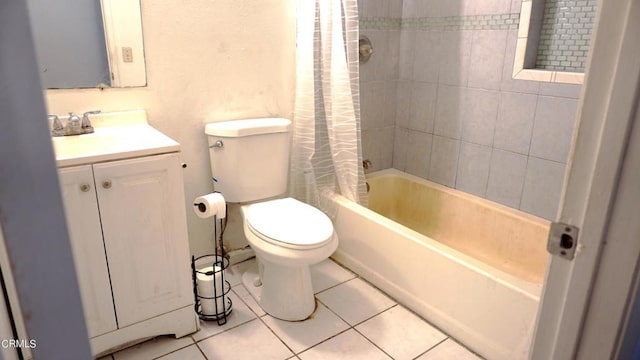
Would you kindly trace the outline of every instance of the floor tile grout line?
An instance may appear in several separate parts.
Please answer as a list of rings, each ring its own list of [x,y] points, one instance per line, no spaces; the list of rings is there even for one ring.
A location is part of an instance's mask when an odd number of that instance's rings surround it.
[[[240,286],[244,287],[245,290],[249,296],[253,299],[253,297],[249,291],[243,283],[241,283],[234,286],[232,286],[232,290],[238,299],[247,306],[247,307],[256,317],[257,319],[265,315],[260,315],[250,306],[248,302],[244,301],[240,295],[235,291],[233,291],[234,288]],[[263,310],[254,298],[255,303],[264,313],[264,308]]]
[[[395,302],[393,305],[361,321],[353,325],[354,329],[357,326],[361,325],[366,322],[388,311],[396,307],[401,306],[399,303]]]
[[[326,304],[319,299],[317,297],[316,300],[322,304],[329,310],[346,323],[351,327],[355,328],[355,327],[360,325],[385,312],[399,305],[401,305],[395,301],[393,305],[382,310],[354,324],[349,323],[347,319],[345,319],[338,314]]]
[[[445,337],[442,341],[438,342],[438,343],[416,357],[421,356],[427,352],[431,350],[440,344],[448,339],[452,339],[449,334],[430,322],[423,318],[423,317],[412,310],[401,304],[394,298],[390,296],[385,292],[380,289],[373,284],[358,275],[353,279],[351,279],[344,282],[333,287],[336,287],[347,282],[358,278],[362,280],[367,284],[371,286],[394,302],[394,305],[381,311],[376,314],[371,316],[366,319],[359,322],[353,325],[349,324],[346,319],[344,319],[336,313],[326,304],[316,297],[317,301],[323,304],[328,309],[353,328],[357,332],[364,337],[378,348],[384,352],[380,347],[355,328],[356,327],[387,311],[399,306],[405,309],[410,312],[421,320],[429,325],[444,335]],[[390,355],[385,352],[385,353],[392,358]],[[322,292],[326,291],[330,289],[327,289]]]
[[[395,301],[397,305],[399,305],[406,310],[433,328],[447,337],[452,337],[447,333],[449,332],[444,331],[441,327],[426,319],[421,315],[412,309],[402,304],[395,299],[387,295],[387,296]],[[387,293],[382,292],[385,294]]]
[[[352,329],[366,340],[392,359],[394,358],[388,354],[376,344],[355,328],[356,327],[373,318],[391,309],[400,305],[397,300],[392,298],[380,289],[365,279],[347,269],[341,264],[332,259],[331,260],[336,264],[347,270],[355,276],[353,278],[346,280],[314,294],[316,301],[323,305],[331,312],[347,324],[349,328],[324,340],[319,343],[314,345],[295,354],[296,356],[317,346],[343,333]],[[338,314],[326,304],[317,297],[318,294],[322,293],[356,279],[360,279],[394,302],[393,305],[357,323],[352,325],[345,319]],[[427,321],[420,317],[423,321]]]
[[[298,352],[297,353],[286,344],[283,339],[280,338],[267,323],[263,321],[263,322],[281,342],[285,344],[289,350],[291,350],[296,357],[302,353],[311,349],[349,330],[353,328],[347,321],[343,319],[319,299],[314,295],[316,302],[321,304],[328,310],[345,323],[348,327],[344,330],[337,333],[331,336],[330,337],[308,347]],[[317,304],[314,310],[314,314],[317,309]],[[270,314],[266,314],[262,317],[268,316]]]
[[[209,335],[199,340],[197,340],[191,336],[194,341],[196,344],[209,339],[213,337],[227,332],[252,321],[256,319],[254,318],[249,320],[235,325],[225,329],[217,333]]]
[[[357,279],[364,281],[368,285],[372,287],[380,293],[389,299],[393,301],[394,304],[352,325],[348,320],[343,318],[336,312],[327,304],[317,297],[319,293],[314,295],[316,301],[324,305],[325,307],[350,326],[353,327],[357,326],[385,312],[395,307],[400,304],[396,300],[392,298],[375,286],[364,279],[359,277],[351,279],[340,284],[340,285],[345,284],[350,281]]]
[[[453,339],[446,333],[431,323],[427,321],[420,316],[414,313],[409,309],[398,303],[394,301],[394,305],[383,310],[357,323],[352,325],[347,322],[347,320],[341,317],[331,309],[328,305],[323,303],[319,298],[317,301],[323,304],[328,309],[345,322],[355,331],[363,337],[377,348],[387,355],[393,360],[393,357],[376,344],[373,340],[369,339],[366,335],[359,331],[356,327],[388,311],[396,307],[401,307],[417,316],[421,320],[429,325],[441,333],[445,336],[445,338],[423,352],[418,355],[413,359],[415,359],[423,355],[449,339]],[[338,335],[340,335],[336,334],[330,338],[325,340],[321,342],[322,343]],[[306,351],[320,344],[319,343],[305,350]],[[348,329],[340,333],[348,331]],[[301,353],[295,354],[297,355]]]
[[[196,344],[205,340],[209,339],[213,337],[227,332],[238,327],[248,323],[258,318],[259,320],[260,316],[243,300],[242,299],[233,289],[235,286],[233,286],[231,290],[232,290],[236,297],[255,315],[255,318],[253,318],[235,325],[228,328],[226,328],[220,332],[213,334],[207,336],[199,340],[196,340],[193,336],[193,334],[189,335]],[[241,285],[243,284],[238,284]]]
[[[260,316],[248,305],[236,291],[233,291],[237,298],[245,304],[254,315],[256,315],[256,318],[261,321],[278,340],[295,356],[314,347],[321,343],[316,344],[302,351],[297,353],[286,344],[273,330],[263,319],[267,314]],[[332,262],[338,265],[342,268],[348,271],[354,276],[349,279],[332,286],[317,293],[314,293],[314,297],[317,301],[321,303],[329,310],[333,312],[328,306],[321,302],[315,296],[317,294],[325,291],[359,277],[358,275],[347,269],[343,266],[339,264],[332,260]],[[192,340],[197,344],[203,341],[231,330],[257,319],[253,319],[229,328],[224,330],[223,331],[206,337],[197,341],[191,336]],[[232,290],[238,286],[244,286],[244,283],[239,283],[231,286]],[[351,328],[350,324],[343,319],[337,316],[346,323],[349,328],[339,333],[349,330]],[[331,337],[337,336],[337,334]],[[259,304],[255,303],[259,306]]]
[[[318,303],[324,306],[328,310],[341,320],[347,325],[346,329],[335,334],[326,339],[323,340],[318,343],[312,345],[298,352],[296,352],[286,344],[286,342],[275,333],[267,323],[262,320],[262,318],[268,316],[268,313],[261,317],[259,317],[262,322],[296,357],[302,353],[311,349],[353,328],[354,327],[350,324],[331,309],[328,305],[324,304],[321,300],[316,297],[316,294],[313,295],[316,301],[316,309],[314,309],[314,313],[317,309],[317,305]],[[342,283],[350,281],[348,280]]]
[[[394,305],[379,312],[372,316],[371,316],[364,320],[352,325],[345,319],[341,317],[326,304],[323,303],[320,299],[316,298],[318,302],[324,305],[327,309],[333,313],[339,318],[349,325],[349,328],[317,344],[312,346],[304,351],[303,352],[311,349],[345,332],[350,330],[354,330],[358,334],[368,341],[368,342],[372,344],[386,355],[393,359],[393,357],[387,353],[369,338],[356,329],[356,325],[357,326],[395,307],[399,305],[398,303],[394,301]],[[295,355],[301,354],[302,352],[299,353]]]
[[[450,336],[448,340],[451,340],[452,342],[466,350],[468,352],[472,354],[479,360],[486,360],[484,357],[469,348],[465,345],[461,343],[456,339]]]
[[[446,341],[450,339],[451,338],[447,335],[445,338],[431,347],[429,348],[425,351],[419,354],[415,357],[413,359],[415,360],[432,350],[444,343]]]
[[[290,347],[286,343],[283,339],[278,336],[275,332],[263,319],[265,317],[269,315],[267,314],[266,314],[261,317],[258,317],[258,320],[261,321],[264,326],[281,342],[291,353],[294,357],[298,357],[295,351]]]
[[[295,351],[288,346],[274,331],[274,330],[262,319],[268,315],[265,311],[265,315],[258,315],[258,313],[245,301],[234,291],[239,300],[242,301],[256,317],[256,319],[260,321],[283,345],[295,356],[297,357]],[[243,286],[249,295],[253,298],[251,294],[244,284],[241,282],[235,286]],[[261,308],[263,312],[264,312],[259,303],[255,301],[256,305]],[[243,324],[249,323],[255,319],[253,319]],[[233,286],[232,289],[233,291]]]
[[[199,345],[200,343],[204,341],[232,330],[255,321],[259,321],[291,352],[294,357],[296,354],[268,325],[263,319],[269,314],[266,314],[262,316],[256,316],[256,317],[225,330],[207,337],[200,340],[195,343],[197,345],[201,352],[203,352]],[[207,360],[209,358],[203,353],[203,354]]]
[[[390,296],[385,292],[364,278],[356,274],[354,278],[349,279],[340,283],[325,289],[316,293],[314,293],[314,296],[316,296],[327,291],[335,288],[348,282],[352,281],[356,279],[360,279],[368,285],[372,287],[383,295],[391,300],[398,305],[398,301],[394,298]]]
[[[390,359],[394,359],[393,356],[392,356],[389,354],[377,344],[362,333],[357,329],[354,326],[353,329],[355,331],[370,343],[373,345],[383,353],[389,357]]]
[[[199,346],[198,342],[196,342],[195,345],[196,347],[200,352],[203,356],[205,360],[209,360],[208,356],[204,353],[203,349]]]
[[[186,348],[195,344],[195,340],[194,342],[185,346],[179,347],[181,348],[174,349],[171,351],[166,353],[152,358],[154,360],[158,359],[165,356],[176,352]],[[192,336],[189,336],[191,339],[193,342],[193,338],[190,337]],[[175,339],[178,340],[178,338]],[[155,339],[154,337],[153,339]],[[115,357],[114,358],[115,360]]]
[[[318,346],[340,335],[345,333],[350,330],[356,330],[351,327],[348,327],[348,328],[341,331],[333,335],[328,338],[323,340],[318,343],[311,346],[297,353],[294,353],[294,356],[298,357],[297,356]]]
[[[340,282],[336,284],[326,288],[320,291],[316,292],[314,292],[314,296],[327,291],[341,285],[357,278],[359,278],[359,276],[355,274],[354,273],[354,277],[351,278]]]
[[[434,329],[442,334],[447,338],[451,338],[451,337],[448,332],[443,329],[439,326],[425,319],[420,315],[412,310],[412,309],[405,307],[404,306],[405,309],[429,325]]]

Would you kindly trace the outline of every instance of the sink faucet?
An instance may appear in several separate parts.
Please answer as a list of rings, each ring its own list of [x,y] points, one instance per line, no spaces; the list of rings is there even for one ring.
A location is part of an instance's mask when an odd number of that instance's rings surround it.
[[[69,111],[69,116],[64,127],[63,127],[59,117],[53,114],[48,114],[48,119],[53,121],[52,126],[51,135],[55,137],[60,136],[77,135],[82,134],[93,133],[94,129],[88,115],[100,113],[100,110],[96,110],[92,111],[84,112],[82,119],[77,115]]]
[[[82,118],[81,127],[83,131],[83,133],[93,133],[94,129],[89,119],[89,115],[96,114],[100,113],[102,111],[98,110],[93,110],[95,111],[89,111],[84,113]]]
[[[52,125],[51,135],[54,136],[64,136],[65,132],[61,122],[58,116],[53,114],[50,114],[47,116],[48,120],[53,120]]]

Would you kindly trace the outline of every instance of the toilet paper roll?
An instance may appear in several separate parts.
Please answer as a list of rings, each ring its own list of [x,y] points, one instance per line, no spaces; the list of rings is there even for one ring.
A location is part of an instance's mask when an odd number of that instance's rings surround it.
[[[225,311],[225,302],[223,297],[213,298],[216,296],[221,296],[224,291],[224,285],[222,281],[221,271],[219,266],[210,266],[198,270],[196,278],[198,294],[200,297],[201,311],[203,315],[215,316],[223,314]],[[215,280],[215,294],[214,291],[214,278]],[[216,303],[217,305],[217,313],[216,310]]]
[[[215,216],[219,219],[222,219],[226,217],[226,201],[221,193],[212,193],[197,197],[194,201],[194,212],[201,218],[209,218]]]

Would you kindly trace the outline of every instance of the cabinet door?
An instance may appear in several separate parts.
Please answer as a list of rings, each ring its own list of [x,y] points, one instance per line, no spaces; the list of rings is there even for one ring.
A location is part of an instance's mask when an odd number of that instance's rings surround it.
[[[178,153],[118,161],[93,165],[100,208],[105,243],[110,270],[114,300],[118,323],[121,328],[193,303],[191,285],[190,262],[187,233],[182,171]]]
[[[84,309],[84,315],[90,337],[94,337],[117,329],[112,297],[107,264],[92,170],[90,165],[59,169],[59,175],[66,217],[77,275]]]

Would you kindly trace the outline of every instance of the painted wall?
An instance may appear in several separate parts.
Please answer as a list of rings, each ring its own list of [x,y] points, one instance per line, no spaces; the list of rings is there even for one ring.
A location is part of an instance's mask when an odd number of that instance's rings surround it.
[[[409,173],[550,219],[554,218],[558,207],[570,145],[580,86],[513,80],[511,76],[514,56],[520,5],[518,0],[495,0],[479,2],[470,0],[440,1],[403,0],[402,17],[398,25],[396,9],[394,13],[379,0],[361,0],[365,10],[361,19],[361,33],[365,35],[380,33],[388,38],[378,42],[377,61],[381,63],[397,57],[397,69],[385,83],[386,91],[367,91],[371,77],[365,72],[366,64],[361,68],[362,104],[375,104],[376,108],[362,111],[363,129],[364,156],[376,159],[380,168],[388,167],[390,153],[392,166]],[[392,112],[395,108],[395,123],[389,115],[381,125],[366,113]],[[388,141],[391,124],[395,125],[392,149]],[[367,11],[367,7],[380,9],[379,16]],[[396,86],[395,104],[391,94]],[[373,72],[381,72],[372,63]]]
[[[135,109],[147,109],[150,124],[181,143],[183,161],[189,165],[184,171],[186,203],[191,250],[195,255],[212,251],[213,225],[211,221],[199,219],[192,211],[192,201],[196,196],[213,191],[204,125],[208,122],[255,117],[275,116],[292,117],[295,74],[295,10],[293,1],[265,0],[261,1],[243,0],[195,0],[187,2],[172,0],[142,0],[142,17],[148,85],[140,88],[59,90],[45,90],[49,113],[83,112],[89,110],[115,111]],[[229,226],[225,234],[225,242],[230,249],[243,247],[247,244],[242,234],[241,221],[237,207],[232,206],[228,218]]]

